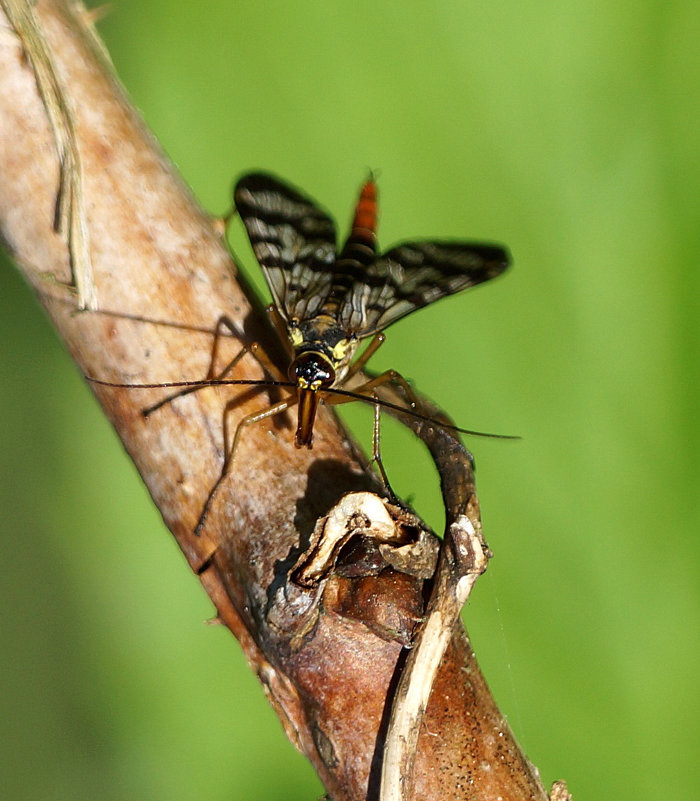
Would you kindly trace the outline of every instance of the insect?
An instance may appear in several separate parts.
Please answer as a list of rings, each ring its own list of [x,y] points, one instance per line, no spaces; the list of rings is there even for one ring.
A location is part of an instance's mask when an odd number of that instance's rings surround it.
[[[418,241],[401,243],[382,254],[377,253],[377,188],[371,175],[361,189],[349,236],[338,253],[333,220],[310,199],[278,179],[263,173],[250,173],[239,179],[234,192],[235,207],[245,226],[256,257],[264,273],[273,298],[272,319],[287,344],[291,361],[287,376],[275,375],[281,381],[288,380],[296,389],[296,394],[267,411],[268,416],[298,404],[295,446],[312,448],[314,420],[320,399],[336,404],[349,398],[332,392],[358,373],[385,340],[384,330],[393,322],[438,299],[493,278],[503,272],[510,262],[506,249],[496,245],[467,242]],[[411,405],[415,403],[408,385],[398,372],[391,369],[355,388],[354,393],[360,396],[388,380],[400,384]],[[354,358],[362,341],[373,338],[359,358]]]
[[[248,426],[297,406],[296,448],[312,448],[315,416],[320,402],[335,405],[358,399],[373,403],[375,410],[373,458],[388,489],[389,483],[379,455],[379,407],[389,407],[428,420],[406,380],[396,370],[388,370],[348,389],[346,384],[361,371],[385,340],[384,330],[395,321],[443,297],[494,278],[506,269],[510,261],[506,248],[492,244],[452,241],[407,241],[380,254],[377,249],[377,187],[371,174],[361,189],[349,234],[341,249],[337,251],[335,226],[331,217],[311,199],[275,177],[265,173],[249,173],[240,178],[234,189],[235,209],[243,223],[274,300],[267,310],[286,348],[290,364],[286,375],[255,344],[246,347],[219,373],[210,372],[206,380],[153,384],[108,386],[175,387],[184,388],[144,411],[146,416],[180,396],[210,385],[278,386],[292,390],[288,396],[262,410],[244,417],[239,423],[230,446],[226,442],[222,474],[210,494],[195,531],[200,532],[215,493],[229,469],[241,432]],[[247,352],[260,362],[272,380],[228,380],[227,375]],[[407,405],[398,407],[373,394],[383,384],[390,382],[398,387]],[[357,350],[364,340],[370,340],[362,353]],[[456,429],[465,433],[480,433],[464,429]],[[457,427],[438,421],[450,429]]]

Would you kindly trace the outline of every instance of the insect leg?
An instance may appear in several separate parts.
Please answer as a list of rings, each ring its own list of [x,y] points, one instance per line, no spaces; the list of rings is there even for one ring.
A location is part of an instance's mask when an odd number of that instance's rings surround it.
[[[297,403],[296,395],[275,404],[264,410],[252,413],[241,419],[236,428],[230,448],[228,444],[229,436],[229,428],[228,417],[230,413],[241,400],[235,397],[225,405],[223,420],[224,455],[224,460],[221,472],[210,492],[206,500],[195,529],[195,535],[199,535],[204,525],[210,509],[219,488],[230,471],[235,451],[244,428],[257,422],[275,416]]]
[[[398,499],[389,481],[381,456],[381,450],[380,437],[381,431],[380,427],[381,417],[381,408],[379,404],[374,404],[373,439],[373,451],[372,460],[376,465],[381,478],[392,500]]]
[[[294,351],[289,340],[287,333],[287,327],[284,320],[277,308],[274,304],[271,304],[266,307],[266,312],[274,329],[277,333],[284,346],[287,353],[290,358],[294,356]]]
[[[386,335],[383,333],[377,333],[370,343],[355,361],[350,366],[346,374],[345,381],[346,381],[360,371],[379,348],[386,340]]]
[[[284,382],[288,381],[287,377],[284,374],[270,359],[264,351],[259,343],[253,341],[248,349],[251,354],[261,365],[275,381]]]
[[[240,351],[218,372],[215,367],[219,350],[219,344],[223,335],[221,330],[225,328],[238,337],[239,332],[229,318],[224,315],[217,322],[210,357],[210,362],[204,381],[224,379],[246,354],[250,353],[275,379],[279,380],[280,373],[274,367],[271,372],[269,359],[263,357],[258,343],[252,343],[251,345],[242,347]],[[143,416],[147,417],[159,409],[180,397],[186,396],[203,388],[204,384],[185,388],[165,397],[160,401],[142,411]]]
[[[230,449],[227,444],[229,439],[229,428],[228,417],[239,401],[237,397],[227,403],[224,410],[223,427],[224,444],[226,449],[222,471],[225,475],[229,470],[237,446],[244,428],[253,424],[281,413],[297,403],[297,397],[294,395],[276,403],[266,409],[252,413],[242,418],[236,427]]]
[[[382,461],[380,442],[380,423],[381,407],[379,403],[375,402],[373,406],[374,413],[372,458],[368,466],[375,463],[385,488],[392,499],[398,499],[392,488]],[[359,390],[371,389],[376,386],[396,379],[390,374],[396,371],[389,371],[362,385]],[[324,403],[330,405],[338,405],[359,399],[351,396],[331,395],[324,395]],[[370,392],[371,398],[364,397],[367,402],[372,402],[371,397],[376,401],[379,400],[374,392]],[[399,376],[405,384],[405,379]]]
[[[374,377],[357,387],[352,388],[353,393],[361,395],[368,392],[372,396],[371,390],[384,384],[389,383],[393,383],[399,386],[403,393],[411,409],[420,410],[421,406],[419,401],[406,379],[394,369],[389,369]],[[333,395],[324,398],[324,403],[331,405],[336,405],[353,399],[343,396]]]

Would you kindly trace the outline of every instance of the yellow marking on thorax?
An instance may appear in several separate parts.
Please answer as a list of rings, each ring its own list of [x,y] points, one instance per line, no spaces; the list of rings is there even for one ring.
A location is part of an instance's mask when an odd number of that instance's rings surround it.
[[[356,343],[347,339],[343,339],[336,344],[332,351],[333,358],[338,362],[344,361],[352,352]]]
[[[292,346],[296,348],[300,346],[303,342],[303,336],[301,330],[297,326],[293,326],[288,329],[288,333]]]

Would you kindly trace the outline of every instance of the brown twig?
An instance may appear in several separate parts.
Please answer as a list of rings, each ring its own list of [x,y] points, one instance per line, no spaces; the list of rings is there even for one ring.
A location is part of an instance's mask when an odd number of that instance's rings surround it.
[[[158,390],[132,391],[96,386],[94,391],[130,453],[164,519],[216,607],[219,616],[239,640],[292,741],[311,760],[334,801],[356,801],[377,796],[384,733],[405,646],[423,610],[423,579],[394,566],[360,577],[333,571],[319,591],[298,586],[288,578],[300,555],[306,551],[316,524],[347,492],[376,490],[374,479],[358,466],[354,448],[329,412],[319,415],[314,451],[296,451],[289,431],[275,422],[247,431],[236,453],[237,464],[219,492],[201,537],[192,534],[204,501],[220,473],[223,453],[221,415],[228,394],[221,388],[209,388],[184,398],[144,419],[141,410],[161,397]],[[82,7],[57,0],[41,0],[31,6],[67,109],[72,109],[71,145],[79,154],[86,221],[100,312],[80,311],[70,289],[73,260],[68,244],[52,227],[62,165],[56,154],[51,120],[41,94],[41,82],[24,40],[3,19],[0,57],[0,223],[4,239],[84,374],[120,382],[153,382],[205,376],[216,322],[225,314],[244,332],[244,340],[266,340],[266,328],[235,281],[230,256],[211,224],[126,99],[111,71]],[[411,798],[540,799],[545,797],[535,772],[518,749],[481,676],[461,626],[447,646],[417,740]],[[261,378],[259,364],[244,358],[234,377]],[[266,396],[252,393],[238,409],[240,416],[266,404]],[[242,344],[226,337],[225,347],[233,352]],[[151,321],[172,321],[168,328]]]
[[[478,578],[486,569],[491,554],[483,537],[480,511],[475,486],[472,457],[463,446],[454,432],[425,420],[388,410],[421,438],[430,451],[439,474],[446,514],[446,528],[425,617],[412,643],[395,692],[386,738],[382,775],[380,801],[404,801],[411,797],[414,761],[420,729],[423,723],[435,679],[446,650],[459,625],[460,614]],[[427,399],[421,398],[421,411],[437,420],[451,421]],[[384,388],[384,396],[392,391]],[[389,397],[395,404],[397,398]]]

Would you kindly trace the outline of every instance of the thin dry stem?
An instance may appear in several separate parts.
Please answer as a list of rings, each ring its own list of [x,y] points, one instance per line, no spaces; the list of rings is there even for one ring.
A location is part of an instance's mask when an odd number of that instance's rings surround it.
[[[92,272],[87,220],[83,192],[83,172],[75,129],[74,118],[67,95],[62,88],[55,68],[52,53],[34,13],[34,3],[27,0],[0,0],[7,17],[22,45],[23,51],[34,72],[37,87],[51,127],[60,166],[59,184],[57,188],[54,224],[57,231],[65,236],[68,248],[72,282],[77,292],[79,308],[96,310],[97,298]]]

